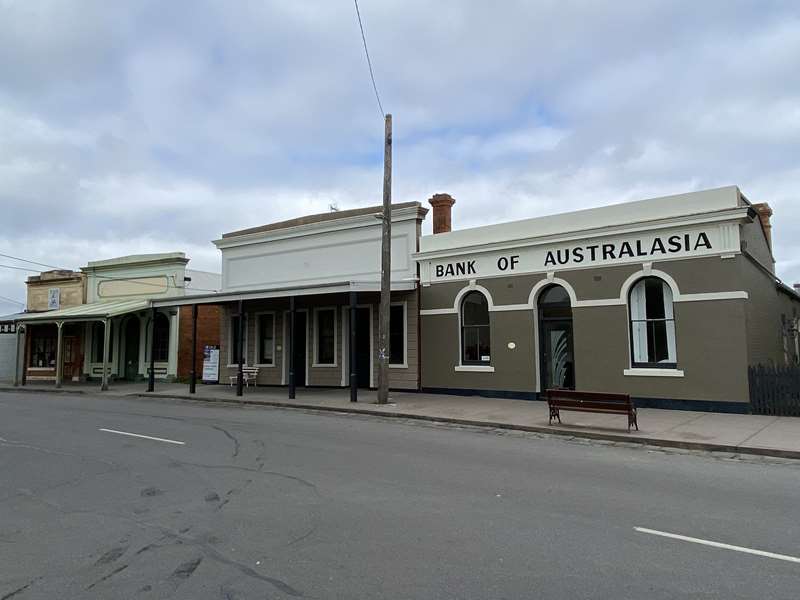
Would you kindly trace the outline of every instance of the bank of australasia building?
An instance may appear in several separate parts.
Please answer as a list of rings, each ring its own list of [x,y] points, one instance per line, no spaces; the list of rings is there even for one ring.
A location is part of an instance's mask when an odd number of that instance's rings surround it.
[[[744,411],[749,400],[748,366],[758,364],[782,365],[797,363],[800,294],[776,279],[771,244],[770,208],[765,204],[751,204],[735,186],[454,231],[450,228],[452,198],[444,194],[432,197],[434,234],[422,237],[416,258],[420,275],[421,386],[424,390],[533,398],[549,387],[628,393],[645,405]]]

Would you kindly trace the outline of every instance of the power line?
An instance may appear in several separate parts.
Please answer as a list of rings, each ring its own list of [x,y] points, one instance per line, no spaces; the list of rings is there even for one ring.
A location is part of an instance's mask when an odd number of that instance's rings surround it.
[[[358,4],[358,0],[354,0],[356,10],[366,58],[373,87],[381,116],[384,117],[385,113],[382,107],[382,105],[375,80],[373,69],[369,53],[363,25]]]
[[[38,269],[33,269],[15,266],[9,265],[0,264],[0,268],[5,268],[12,269],[29,272],[38,272]]]
[[[58,270],[68,270],[64,269],[43,263],[10,255],[0,253],[0,257],[8,258],[19,261],[37,265],[46,267]]]
[[[16,304],[17,304],[24,307],[25,303],[0,295],[0,300],[4,300],[11,303]]]

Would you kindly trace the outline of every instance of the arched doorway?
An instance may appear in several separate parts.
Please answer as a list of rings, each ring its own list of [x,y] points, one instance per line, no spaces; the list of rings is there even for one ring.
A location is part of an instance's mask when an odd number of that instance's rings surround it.
[[[137,379],[139,372],[140,327],[139,317],[131,316],[126,321],[124,332],[124,380],[133,381]]]
[[[565,288],[559,285],[551,285],[543,290],[537,302],[540,364],[540,389],[543,393],[546,389],[555,388],[575,389],[575,370],[573,344],[573,328],[570,298]]]

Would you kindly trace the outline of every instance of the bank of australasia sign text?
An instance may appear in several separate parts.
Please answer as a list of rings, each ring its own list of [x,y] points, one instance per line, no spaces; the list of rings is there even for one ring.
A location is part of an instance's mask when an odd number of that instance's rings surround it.
[[[548,248],[540,246],[521,248],[512,252],[496,252],[458,259],[431,263],[431,275],[432,279],[491,276],[506,273],[538,272],[558,269],[641,261],[647,261],[684,256],[693,256],[722,251],[716,240],[717,230],[701,230],[697,231],[648,235],[637,238],[620,238]]]

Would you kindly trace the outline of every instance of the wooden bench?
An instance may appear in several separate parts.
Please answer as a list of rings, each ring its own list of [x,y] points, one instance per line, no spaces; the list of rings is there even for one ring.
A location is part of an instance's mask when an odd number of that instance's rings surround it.
[[[560,410],[617,414],[628,414],[628,433],[633,425],[638,432],[637,412],[635,405],[628,394],[621,394],[579,391],[562,389],[547,389],[546,393],[549,409],[549,421],[551,425],[555,418],[561,423]]]
[[[258,367],[247,366],[243,366],[242,371],[243,378],[243,382],[246,387],[249,387],[249,382],[253,382],[254,386],[257,386],[257,376],[259,371]],[[230,377],[230,387],[234,386],[237,382],[238,376],[238,372]]]

